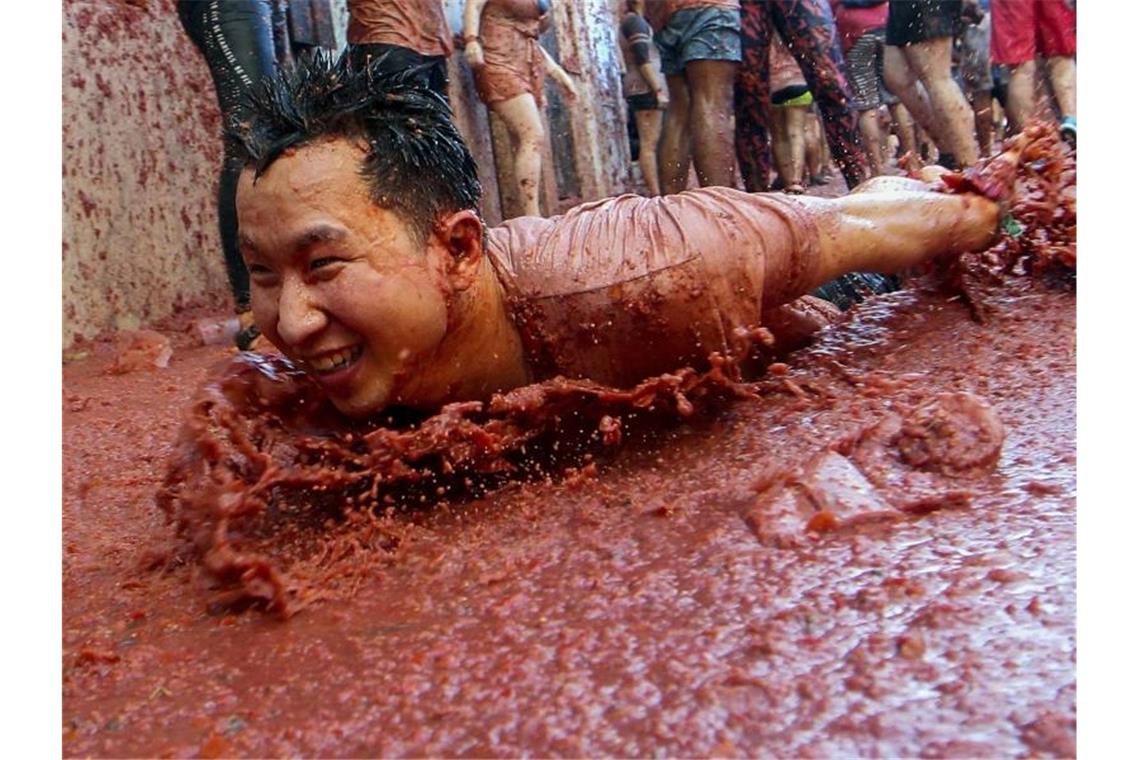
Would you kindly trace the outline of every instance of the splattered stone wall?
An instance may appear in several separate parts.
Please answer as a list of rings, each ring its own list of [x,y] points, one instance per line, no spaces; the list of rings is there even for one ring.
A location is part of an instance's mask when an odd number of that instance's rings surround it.
[[[554,30],[557,37],[561,65],[578,77],[580,98],[570,109],[570,125],[580,190],[583,200],[604,197],[627,191],[629,181],[628,162],[629,148],[626,127],[626,116],[621,87],[621,54],[617,43],[618,3],[613,0],[576,0],[572,2],[554,2],[553,7]]]
[[[122,2],[114,0],[63,0],[63,264],[64,346],[107,330],[136,328],[191,304],[227,305],[228,293],[217,230],[214,197],[221,154],[220,119],[208,70],[179,24],[173,0]]]
[[[221,153],[220,118],[207,66],[182,30],[172,0],[63,0],[63,346],[110,331],[144,327],[192,305],[228,310],[230,302],[217,229],[215,198]],[[624,192],[628,186],[628,150],[621,93],[613,0],[565,0],[555,3],[554,30],[558,56],[579,79],[582,98],[554,118],[553,165],[546,168],[550,202],[579,196],[586,200]],[[485,194],[482,211],[489,224],[500,222],[510,201],[500,193],[500,178],[510,166],[509,146],[494,137],[486,110],[475,96],[471,76],[460,50],[450,59],[451,97],[457,123],[479,164]],[[331,0],[337,43],[343,45],[347,18],[345,0]],[[453,32],[460,32],[464,0],[442,0]]]

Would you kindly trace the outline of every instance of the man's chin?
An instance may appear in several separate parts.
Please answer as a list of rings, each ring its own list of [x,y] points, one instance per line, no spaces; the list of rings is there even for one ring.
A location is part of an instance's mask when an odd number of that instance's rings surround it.
[[[350,396],[336,396],[330,395],[330,401],[337,410],[346,416],[354,418],[363,418],[371,416],[381,411],[389,405],[389,393],[374,393],[368,394],[358,393]]]

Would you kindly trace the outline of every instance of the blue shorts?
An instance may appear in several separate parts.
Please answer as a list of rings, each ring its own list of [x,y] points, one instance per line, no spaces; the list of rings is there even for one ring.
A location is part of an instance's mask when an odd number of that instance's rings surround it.
[[[667,76],[681,75],[688,62],[698,60],[718,60],[736,62],[741,61],[740,22],[740,10],[714,6],[681,9],[672,14],[668,21],[655,35],[655,41],[660,51],[662,72]]]

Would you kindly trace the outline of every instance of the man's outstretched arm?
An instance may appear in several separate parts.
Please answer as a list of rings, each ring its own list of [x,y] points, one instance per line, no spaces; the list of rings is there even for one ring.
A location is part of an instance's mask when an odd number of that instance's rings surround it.
[[[984,195],[971,193],[951,194],[933,191],[933,184],[899,177],[879,177],[869,181],[847,196],[833,200],[801,196],[789,199],[805,208],[819,231],[819,247],[813,275],[801,281],[812,289],[845,273],[859,271],[888,273],[897,272],[942,256],[984,249],[993,242],[1001,215],[1000,203]],[[1014,146],[990,163],[983,172],[1004,184],[990,194],[1006,197],[1012,192],[1014,172],[1025,146],[1025,140],[1019,140]],[[801,294],[782,292],[778,278],[766,286],[765,301],[770,304],[786,301]],[[796,271],[796,262],[771,261],[768,266],[770,272]],[[799,256],[799,250],[769,251],[769,256]]]

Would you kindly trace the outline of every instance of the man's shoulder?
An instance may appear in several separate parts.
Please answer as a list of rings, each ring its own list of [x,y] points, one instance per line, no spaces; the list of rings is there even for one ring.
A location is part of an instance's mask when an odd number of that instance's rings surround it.
[[[579,293],[618,285],[707,256],[728,256],[753,251],[766,222],[764,212],[771,207],[764,197],[729,188],[702,188],[664,197],[650,198],[629,194],[581,204],[562,215],[548,219],[524,218],[511,220],[488,231],[489,252],[508,288],[531,299]]]

